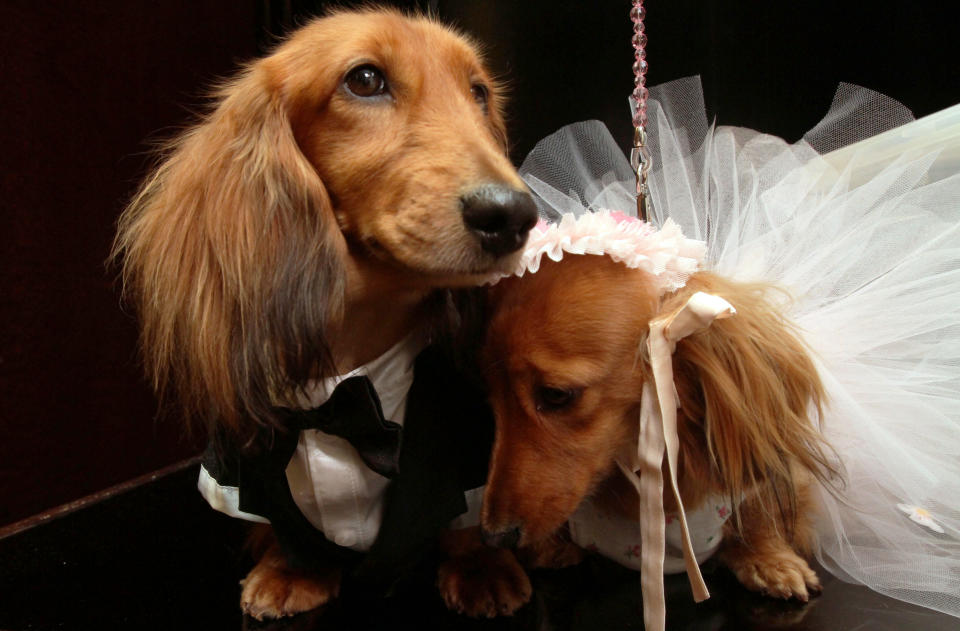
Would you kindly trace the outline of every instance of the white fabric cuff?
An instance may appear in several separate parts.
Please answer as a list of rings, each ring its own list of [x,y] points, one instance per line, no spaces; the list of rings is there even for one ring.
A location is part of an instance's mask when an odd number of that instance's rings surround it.
[[[485,485],[477,488],[469,490],[464,493],[466,502],[468,507],[467,511],[450,522],[450,529],[456,530],[468,528],[480,525],[480,514]]]
[[[201,465],[198,482],[198,490],[211,507],[218,511],[233,517],[261,523],[270,523],[268,519],[254,514],[245,512],[239,509],[239,487],[221,486],[202,465]]]

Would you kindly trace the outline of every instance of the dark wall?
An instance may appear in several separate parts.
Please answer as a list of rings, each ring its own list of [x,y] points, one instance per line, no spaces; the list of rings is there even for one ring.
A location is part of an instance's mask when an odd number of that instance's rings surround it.
[[[960,3],[924,0],[908,3],[879,3],[866,0],[811,0],[804,2],[757,0],[649,0],[645,2],[650,86],[690,75],[701,75],[708,111],[721,124],[746,126],[796,141],[826,113],[839,82],[856,83],[899,99],[919,117],[960,102],[960,73],[957,69],[956,24],[960,23]],[[439,0],[440,13],[487,42],[491,60],[512,88],[512,135],[515,159],[521,160],[538,140],[565,124],[591,118],[603,120],[625,148],[632,137],[626,98],[633,88],[630,0],[577,1],[497,0],[478,2]]]
[[[198,447],[183,440],[176,421],[154,422],[155,403],[136,362],[134,322],[120,307],[114,272],[104,268],[117,216],[148,163],[146,138],[167,135],[190,118],[188,108],[200,104],[204,86],[271,41],[271,36],[323,8],[324,2],[295,0],[169,0],[157,3],[115,1],[60,3],[8,0],[0,3],[0,123],[2,192],[0,222],[0,525],[162,466],[193,453]],[[858,83],[896,97],[921,116],[960,101],[954,29],[960,22],[956,3],[920,1],[889,9],[880,3],[858,0],[796,3],[765,0],[664,0],[648,3],[650,85],[691,74],[702,75],[708,107],[719,123],[745,125],[794,139],[823,116],[839,80]],[[433,9],[486,42],[492,64],[511,86],[513,155],[518,162],[538,139],[567,123],[590,118],[604,119],[624,146],[631,138],[625,98],[632,88],[629,1],[535,0],[432,0],[399,4]]]
[[[0,4],[0,78],[0,176],[2,183],[0,222],[0,525],[166,465],[195,452],[197,447],[187,444],[175,422],[159,424],[153,420],[156,405],[141,376],[135,353],[135,328],[131,317],[121,311],[114,272],[105,270],[116,218],[148,162],[146,139],[183,124],[190,116],[184,106],[200,103],[201,87],[255,51],[256,24],[253,3],[194,0],[157,2],[77,2],[69,4],[6,0]]]

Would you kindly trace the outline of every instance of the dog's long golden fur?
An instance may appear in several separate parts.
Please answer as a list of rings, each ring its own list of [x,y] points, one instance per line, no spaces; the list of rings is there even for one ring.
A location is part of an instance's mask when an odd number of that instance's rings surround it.
[[[739,499],[761,486],[770,486],[778,500],[777,511],[795,502],[794,467],[798,466],[825,480],[836,478],[836,471],[816,424],[821,416],[825,393],[808,350],[775,305],[788,297],[769,285],[736,283],[706,272],[694,276],[685,287],[662,303],[661,312],[666,313],[680,308],[693,292],[702,291],[723,297],[736,306],[737,316],[716,322],[704,331],[680,341],[675,355],[676,381],[681,407],[684,471],[687,477],[714,481],[715,490]],[[695,437],[706,436],[706,444],[698,444]]]
[[[732,498],[739,518],[727,523],[721,556],[747,586],[781,596],[805,598],[820,588],[816,578],[799,555],[810,551],[809,484],[812,478],[834,479],[837,468],[816,427],[825,391],[808,351],[776,306],[785,299],[772,287],[732,282],[710,273],[696,273],[682,290],[658,298],[646,271],[631,270],[605,256],[568,255],[560,262],[546,262],[536,274],[505,280],[492,291],[493,308],[485,351],[486,370],[497,421],[497,435],[483,508],[483,528],[494,535],[517,528],[521,546],[540,546],[552,539],[586,496],[607,510],[637,518],[637,494],[614,465],[618,454],[636,447],[642,384],[652,376],[642,353],[650,320],[677,311],[694,292],[702,291],[726,298],[738,313],[678,342],[674,357],[675,380],[679,398],[679,485],[686,510],[695,510],[708,496],[722,495]],[[664,506],[676,508],[667,492]]]
[[[171,143],[163,162],[139,192],[120,222],[117,250],[123,257],[125,289],[137,304],[142,324],[142,341],[148,372],[163,399],[174,393],[190,416],[221,420],[234,427],[240,424],[241,412],[254,419],[269,419],[273,395],[287,390],[287,384],[301,383],[331,359],[322,333],[343,308],[343,247],[332,216],[328,194],[316,172],[297,147],[281,96],[268,88],[271,79],[267,68],[254,65],[237,79],[220,87],[216,109],[203,122]]]

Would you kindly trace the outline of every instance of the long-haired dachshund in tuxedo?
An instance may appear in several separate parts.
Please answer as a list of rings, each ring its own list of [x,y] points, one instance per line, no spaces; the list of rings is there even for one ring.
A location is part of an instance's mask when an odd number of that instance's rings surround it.
[[[536,207],[507,156],[502,93],[470,40],[428,18],[406,16],[390,10],[338,11],[304,25],[264,57],[218,87],[210,111],[166,146],[157,165],[121,217],[113,256],[122,261],[125,295],[138,311],[145,368],[163,403],[174,402],[188,419],[237,450],[256,452],[264,435],[278,442],[291,432],[281,411],[302,408],[304,394],[320,381],[370,363],[449,309],[448,289],[476,286],[495,273],[510,269],[536,218]],[[293,563],[265,526],[255,538],[258,560],[243,584],[242,607],[257,618],[285,616],[317,607],[339,594],[342,572],[337,562],[312,559],[308,567]],[[519,604],[464,605],[461,596],[444,594],[454,607],[476,614],[511,611]]]

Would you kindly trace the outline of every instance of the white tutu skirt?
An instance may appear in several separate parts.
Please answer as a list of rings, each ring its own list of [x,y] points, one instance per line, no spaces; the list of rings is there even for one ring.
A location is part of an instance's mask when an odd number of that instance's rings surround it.
[[[707,241],[707,267],[735,279],[775,282],[788,289],[794,300],[784,307],[815,353],[830,398],[821,429],[843,463],[846,482],[838,492],[820,488],[818,561],[831,573],[897,598],[960,617],[960,106],[916,122],[901,104],[868,90],[843,84],[824,120],[795,145],[749,129],[709,126],[698,79],[690,77],[652,89],[647,138],[653,159],[650,181],[654,225],[672,217],[688,237]],[[626,157],[600,122],[592,121],[567,127],[540,142],[520,168],[546,219],[605,207],[636,215],[634,177]]]

